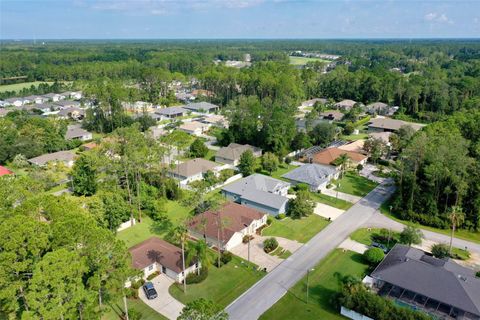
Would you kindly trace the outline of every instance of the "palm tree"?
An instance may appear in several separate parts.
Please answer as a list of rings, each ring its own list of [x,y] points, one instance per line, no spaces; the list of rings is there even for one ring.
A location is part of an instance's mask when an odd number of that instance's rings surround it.
[[[185,272],[185,244],[188,236],[188,232],[187,228],[183,225],[182,224],[175,227],[170,231],[172,239],[176,242],[181,242],[182,258],[182,272]],[[185,294],[186,292],[186,276],[184,273],[183,284],[183,290]]]
[[[341,169],[341,174],[340,178],[342,178],[344,175],[346,167],[349,161],[349,158],[347,154],[345,153],[343,154],[342,154],[336,159],[336,163],[340,165]]]
[[[188,245],[187,255],[186,260],[187,264],[189,264],[196,258],[197,261],[200,262],[202,269],[203,267],[208,268],[211,264],[210,257],[208,254],[208,246],[205,240],[198,240],[200,241],[193,242],[189,242]],[[200,268],[197,269],[198,274],[200,274]]]
[[[451,255],[452,248],[455,229],[461,225],[464,221],[465,217],[465,215],[463,212],[461,207],[457,206],[452,206],[452,207],[448,215],[449,218],[451,223],[452,229],[450,242],[449,251],[449,255]]]

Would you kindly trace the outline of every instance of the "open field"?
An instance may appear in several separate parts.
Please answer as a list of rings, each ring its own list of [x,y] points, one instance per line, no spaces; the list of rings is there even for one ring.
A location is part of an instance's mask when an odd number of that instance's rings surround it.
[[[342,276],[351,275],[360,278],[364,275],[368,267],[363,261],[361,255],[350,251],[344,252],[340,249],[336,249],[320,262],[309,275],[309,299],[307,305],[306,298],[306,276],[287,292],[287,294],[259,318],[262,320],[279,319],[280,314],[282,319],[298,320],[319,319],[337,320],[345,319],[333,305],[332,299],[340,289],[337,273]]]
[[[318,58],[296,57],[298,56],[289,56],[290,64],[299,66],[307,64],[309,62],[314,62],[316,61],[324,63],[329,63],[330,61]]]
[[[17,92],[25,88],[30,88],[32,85],[37,86],[42,83],[46,83],[51,84],[54,82],[46,82],[40,81],[36,81],[34,82],[29,82],[13,84],[4,85],[0,85],[0,93],[8,91],[17,91]]]

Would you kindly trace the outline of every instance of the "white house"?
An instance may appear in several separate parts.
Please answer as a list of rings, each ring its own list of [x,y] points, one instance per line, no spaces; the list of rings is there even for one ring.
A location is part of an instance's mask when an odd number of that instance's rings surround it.
[[[222,166],[214,162],[201,158],[195,158],[179,164],[175,168],[170,170],[167,174],[172,177],[178,180],[183,184],[187,184],[193,181],[203,180],[203,174],[210,170],[216,174],[221,170]]]
[[[15,98],[10,98],[5,100],[5,103],[9,106],[21,107],[24,103],[24,99],[23,98],[13,97]]]
[[[143,278],[147,278],[151,274],[157,272],[163,273],[177,282],[182,282],[185,277],[190,273],[196,272],[198,268],[201,267],[199,263],[193,261],[183,270],[182,253],[181,249],[157,237],[152,237],[134,246],[129,249],[132,259],[132,267],[143,272]]]
[[[339,175],[339,171],[335,167],[330,165],[314,164],[304,164],[281,176],[291,181],[291,182],[295,184],[303,183],[308,185],[312,191],[320,191],[325,190],[332,179],[338,179]]]
[[[268,215],[254,209],[232,202],[228,202],[222,206],[218,211],[207,211],[201,214],[197,215],[189,221],[188,226],[189,232],[191,236],[197,239],[205,239],[209,245],[219,247],[223,250],[230,250],[234,247],[242,243],[244,235],[254,235],[258,229],[266,224]],[[218,227],[223,225],[220,230]]]
[[[251,150],[255,158],[256,157],[260,157],[262,154],[262,149],[249,145],[243,145],[235,143],[230,143],[227,147],[223,147],[218,150],[215,156],[215,161],[218,162],[232,165],[237,166],[239,163],[241,155],[247,150]]]
[[[54,153],[46,154],[34,158],[28,159],[28,163],[29,162],[34,165],[40,166],[44,166],[51,162],[56,163],[60,162],[65,164],[68,167],[72,167],[74,163],[76,156],[75,152],[69,151],[59,151]]]
[[[81,128],[80,125],[72,125],[68,126],[67,131],[65,135],[65,139],[68,140],[79,140],[83,141],[92,140],[93,137],[91,132],[89,132]]]
[[[192,121],[188,122],[185,122],[177,128],[180,130],[192,135],[199,136],[206,132],[210,128],[210,124],[203,123],[196,121]]]

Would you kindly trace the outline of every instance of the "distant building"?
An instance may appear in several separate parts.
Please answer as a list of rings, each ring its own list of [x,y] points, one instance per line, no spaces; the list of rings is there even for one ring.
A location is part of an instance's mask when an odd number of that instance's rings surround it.
[[[41,96],[44,97],[46,99],[48,99],[48,101],[57,102],[61,100],[65,99],[65,96],[55,93],[51,93]]]
[[[371,119],[368,125],[369,132],[397,132],[401,127],[405,126],[409,126],[417,131],[423,128],[425,124],[414,123],[410,122],[388,118],[380,117],[376,117],[378,118]]]
[[[155,113],[160,115],[166,118],[171,119],[184,116],[185,115],[189,112],[189,111],[181,107],[175,106],[171,107],[169,107],[156,110]]]
[[[357,102],[353,100],[348,99],[344,99],[346,100],[343,100],[334,104],[335,108],[342,110],[348,111],[352,109],[355,105]]]
[[[0,166],[0,177],[2,176],[9,175],[13,174],[13,172],[6,168],[2,166]]]
[[[12,106],[19,107],[24,105],[24,99],[22,98],[15,97],[13,98],[5,99],[5,103],[9,106]]]
[[[206,132],[211,127],[209,126],[211,125],[196,121],[188,121],[190,122],[185,122],[178,127],[178,129],[192,135],[199,136]]]
[[[75,107],[77,108],[81,106],[80,102],[76,101],[68,100],[60,100],[54,103],[54,104],[58,106],[59,106],[60,109],[74,108]]]
[[[333,146],[332,148],[327,148],[320,151],[312,155],[310,159],[307,159],[309,162],[314,163],[326,165],[333,165],[337,167],[339,166],[337,160],[341,155],[346,154],[349,159],[349,166],[356,166],[360,164],[364,165],[366,162],[368,157],[360,153],[350,151],[342,150]]]
[[[344,117],[345,115],[342,113],[338,111],[332,110],[328,111],[322,112],[318,115],[321,117],[326,120],[335,121],[341,121]]]
[[[308,100],[302,102],[301,105],[301,107],[313,107],[317,102],[324,105],[325,104],[327,103],[327,99],[321,98],[316,98]]]
[[[70,151],[60,151],[56,152],[42,155],[28,160],[31,164],[39,166],[44,166],[51,162],[61,162],[65,164],[66,166],[71,167],[73,166],[76,155],[74,152]]]
[[[72,125],[74,126],[69,126],[65,135],[65,139],[68,140],[79,140],[83,141],[92,140],[92,133],[89,132],[83,129],[78,125]]]
[[[182,106],[184,108],[194,112],[203,113],[213,113],[219,110],[220,106],[212,104],[208,102],[197,102],[195,103],[190,103],[186,105]]]
[[[203,175],[208,171],[211,171],[215,173],[219,172],[220,165],[214,162],[201,158],[195,158],[179,164],[174,168],[169,170],[168,175],[174,178],[179,180],[183,183],[186,184],[190,182],[199,180],[203,179]]]
[[[255,157],[260,157],[262,154],[262,149],[249,145],[243,145],[235,143],[230,143],[227,147],[223,147],[218,150],[215,157],[215,161],[218,162],[228,164],[235,166],[239,165],[240,158],[243,153],[250,149]]]
[[[78,120],[76,121],[83,119],[85,116],[85,111],[86,110],[75,107],[69,107],[71,108],[67,108],[60,110],[56,115],[60,118],[67,119]]]

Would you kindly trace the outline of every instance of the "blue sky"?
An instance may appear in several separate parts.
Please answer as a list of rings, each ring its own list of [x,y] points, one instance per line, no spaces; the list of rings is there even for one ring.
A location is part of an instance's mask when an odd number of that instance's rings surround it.
[[[142,38],[146,39],[177,38],[397,38],[480,37],[480,0],[453,0],[447,1],[431,0],[267,0],[0,0],[0,39],[79,39]]]

